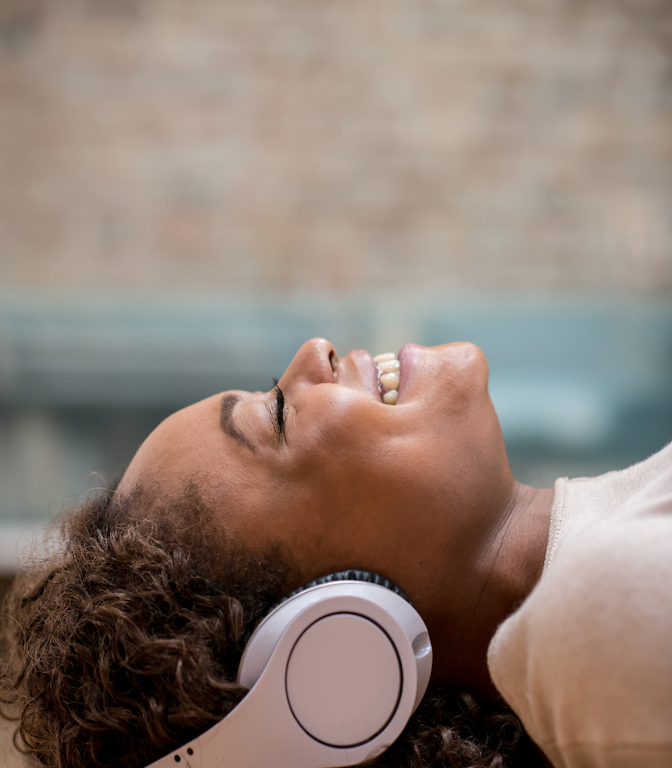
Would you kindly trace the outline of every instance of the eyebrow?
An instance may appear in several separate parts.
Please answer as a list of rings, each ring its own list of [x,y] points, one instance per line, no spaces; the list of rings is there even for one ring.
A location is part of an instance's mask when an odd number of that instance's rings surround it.
[[[221,400],[220,415],[220,426],[223,432],[233,438],[238,442],[254,452],[255,449],[243,432],[238,429],[235,424],[233,418],[233,410],[241,398],[236,395],[224,395]]]

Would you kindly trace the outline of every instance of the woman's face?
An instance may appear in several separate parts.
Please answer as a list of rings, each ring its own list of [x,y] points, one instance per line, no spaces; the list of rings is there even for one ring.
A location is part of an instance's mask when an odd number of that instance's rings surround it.
[[[355,350],[339,360],[331,343],[316,338],[303,345],[278,383],[284,397],[284,430],[279,429],[277,392],[224,392],[170,415],[146,440],[131,463],[120,485],[120,493],[131,489],[136,482],[157,484],[165,493],[178,492],[195,479],[203,496],[215,507],[221,528],[253,548],[279,544],[288,550],[303,582],[334,571],[357,568],[378,572],[399,584],[419,606],[444,598],[447,575],[477,558],[485,520],[509,501],[514,483],[507,461],[498,421],[487,391],[488,368],[483,354],[472,344],[458,343],[429,348],[406,344],[399,353],[401,378],[396,406],[383,403],[378,387],[376,366],[367,351]]]

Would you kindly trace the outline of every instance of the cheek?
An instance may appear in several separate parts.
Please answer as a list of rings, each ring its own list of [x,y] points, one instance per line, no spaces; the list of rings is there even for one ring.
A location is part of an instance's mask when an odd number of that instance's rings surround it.
[[[287,485],[283,493],[292,505],[292,525],[296,524],[296,537],[302,536],[303,546],[310,540],[313,546],[333,549],[340,540],[351,542],[358,539],[375,547],[375,542],[386,537],[386,529],[403,523],[412,530],[415,520],[434,520],[445,514],[448,507],[471,508],[491,498],[512,480],[496,416],[484,386],[474,387],[472,370],[471,387],[463,380],[456,383],[454,396],[443,403],[435,402],[432,409],[404,407],[403,413],[394,406],[379,407],[346,390],[316,403],[309,402],[297,411],[290,462],[287,466]],[[478,362],[478,356],[470,356],[469,363]],[[476,374],[483,376],[482,368],[477,366]]]
[[[297,407],[292,438],[296,463],[310,466],[341,461],[352,455],[364,456],[369,455],[376,440],[387,433],[393,434],[392,424],[388,425],[380,406],[355,390],[325,385],[318,397],[308,397]]]
[[[377,496],[384,496],[395,471],[395,457],[399,451],[400,439],[392,419],[383,411],[383,407],[363,398],[361,394],[347,390],[335,390],[334,394],[318,403],[309,403],[297,411],[293,438],[291,466],[287,468],[297,492],[307,504],[310,500],[318,507],[318,513],[327,517],[330,528],[349,511],[373,504]]]
[[[436,483],[438,473],[445,468],[445,456],[441,458],[442,450],[447,447],[434,413],[415,414],[408,410],[406,419],[392,406],[383,406],[366,399],[359,393],[344,389],[317,403],[309,403],[296,413],[296,457],[291,468],[293,481],[310,488],[310,495],[327,509],[338,510],[339,516],[350,510],[367,513],[392,506],[401,496],[406,502],[429,484]]]

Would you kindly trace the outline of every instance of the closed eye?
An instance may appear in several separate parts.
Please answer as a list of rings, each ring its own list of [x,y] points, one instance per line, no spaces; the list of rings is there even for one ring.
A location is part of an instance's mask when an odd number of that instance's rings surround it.
[[[285,439],[285,400],[284,395],[278,384],[278,380],[274,378],[275,386],[274,392],[276,396],[275,401],[275,427],[279,438],[283,440]]]

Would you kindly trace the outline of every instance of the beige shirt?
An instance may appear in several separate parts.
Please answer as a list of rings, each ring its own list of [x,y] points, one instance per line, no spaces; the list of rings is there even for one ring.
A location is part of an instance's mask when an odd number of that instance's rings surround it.
[[[624,471],[609,473],[595,479],[557,480],[543,577],[519,609],[500,626],[489,647],[488,663],[492,679],[504,698],[521,718],[527,730],[557,768],[667,768],[672,767],[672,443],[653,457]]]

